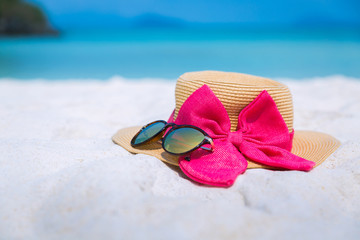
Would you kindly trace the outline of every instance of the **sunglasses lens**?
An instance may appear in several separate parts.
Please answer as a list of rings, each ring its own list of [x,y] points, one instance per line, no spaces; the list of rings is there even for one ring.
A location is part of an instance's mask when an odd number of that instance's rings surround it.
[[[166,124],[165,122],[156,122],[148,126],[141,131],[136,138],[134,142],[136,144],[140,144],[155,136],[156,135],[161,132],[161,131]]]
[[[168,152],[176,154],[179,154],[187,152],[193,149],[197,146],[203,141],[205,137],[203,133],[195,129],[191,128],[179,128],[169,133],[164,140],[164,147]]]

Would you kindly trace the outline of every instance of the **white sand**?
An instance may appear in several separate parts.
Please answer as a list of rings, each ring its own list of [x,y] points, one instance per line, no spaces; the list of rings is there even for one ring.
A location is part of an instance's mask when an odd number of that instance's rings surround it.
[[[302,81],[281,80],[289,85],[293,94],[295,107],[295,129],[323,131],[337,137],[342,143],[342,147],[319,167],[308,173],[293,171],[250,170],[240,176],[232,187],[227,189],[204,187],[190,181],[176,168],[170,167],[155,158],[144,155],[133,155],[111,142],[111,136],[120,128],[135,125],[141,125],[156,119],[167,119],[174,106],[174,94],[175,82],[155,80],[144,82],[130,82],[116,77],[106,82],[94,81],[77,81],[55,82],[36,81],[24,82],[1,79],[0,87],[0,239],[207,239],[359,239],[360,233],[360,80],[336,76]]]

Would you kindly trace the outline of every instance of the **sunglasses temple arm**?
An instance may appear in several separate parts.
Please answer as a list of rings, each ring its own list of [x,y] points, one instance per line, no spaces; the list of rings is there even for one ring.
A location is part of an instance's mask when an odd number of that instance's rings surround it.
[[[205,139],[210,145],[211,143],[211,148],[201,146],[200,148],[205,150],[213,152],[214,148],[214,144],[212,139],[210,137],[206,136],[205,135]]]

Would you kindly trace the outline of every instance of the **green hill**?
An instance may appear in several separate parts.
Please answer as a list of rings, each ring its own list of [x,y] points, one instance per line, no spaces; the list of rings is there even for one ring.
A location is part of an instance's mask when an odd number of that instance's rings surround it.
[[[0,0],[0,35],[22,35],[45,34],[54,34],[58,33],[54,29],[50,27],[49,23],[45,15],[41,9],[29,3],[25,2],[21,0]]]

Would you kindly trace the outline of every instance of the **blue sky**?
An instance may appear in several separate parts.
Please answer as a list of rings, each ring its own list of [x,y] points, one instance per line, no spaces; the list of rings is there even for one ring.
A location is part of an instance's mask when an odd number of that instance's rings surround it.
[[[56,26],[63,28],[76,27],[107,26],[111,25],[116,26],[142,15],[147,14],[155,14],[178,19],[190,23],[230,23],[283,26],[300,25],[311,25],[315,24],[344,26],[349,25],[360,25],[360,0],[302,0],[298,1],[280,0],[260,0],[256,1],[252,0],[105,0],[101,1],[97,0],[27,0],[43,7],[46,11],[52,23]]]

